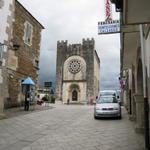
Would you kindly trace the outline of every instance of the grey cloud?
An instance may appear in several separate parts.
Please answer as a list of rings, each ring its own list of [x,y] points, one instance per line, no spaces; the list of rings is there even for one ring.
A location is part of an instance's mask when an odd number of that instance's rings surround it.
[[[96,45],[95,47],[101,60],[101,87],[112,87],[117,84],[117,77],[119,73],[120,66],[119,53],[120,47],[119,38],[119,34],[109,35],[98,35],[98,31],[97,27],[98,21],[102,21],[105,19],[104,12],[104,1],[98,0],[93,1],[93,0],[51,0],[34,0],[30,1],[24,0],[19,0],[45,27],[42,34],[42,38],[40,60],[40,79],[41,83],[51,80],[55,82],[56,60],[56,56],[57,40],[68,40],[68,43],[78,43],[82,42],[82,38],[88,38],[94,37]],[[118,16],[120,14],[114,13],[114,6],[113,9],[113,16],[115,20]]]

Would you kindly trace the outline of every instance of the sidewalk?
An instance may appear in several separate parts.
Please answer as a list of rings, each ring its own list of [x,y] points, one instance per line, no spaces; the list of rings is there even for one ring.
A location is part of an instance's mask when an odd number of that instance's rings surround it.
[[[37,112],[37,111],[41,111],[50,109],[55,108],[55,104],[50,104],[46,105],[39,105],[31,106],[29,107],[29,111],[24,111],[24,107],[18,107],[6,109],[5,108],[4,113],[6,116],[5,118],[7,119],[8,118],[14,117],[22,115],[24,115]]]

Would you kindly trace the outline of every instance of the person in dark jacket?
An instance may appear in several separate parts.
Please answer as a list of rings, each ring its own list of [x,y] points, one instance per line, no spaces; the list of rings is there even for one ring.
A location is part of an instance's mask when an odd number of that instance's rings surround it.
[[[27,93],[26,91],[25,100],[24,110],[27,111],[29,110],[30,97],[30,92],[28,91]]]
[[[67,104],[69,105],[70,101],[69,97],[67,100]]]

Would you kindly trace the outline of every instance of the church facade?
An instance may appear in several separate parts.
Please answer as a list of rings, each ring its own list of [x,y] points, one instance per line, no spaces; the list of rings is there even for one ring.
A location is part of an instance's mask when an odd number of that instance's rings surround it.
[[[56,95],[58,100],[62,100],[63,103],[67,103],[68,99],[71,103],[86,103],[90,100],[95,98],[98,94],[99,90],[100,66],[100,60],[95,49],[95,43],[94,39],[83,39],[81,44],[69,44],[69,46],[67,41],[58,41],[57,44],[57,56],[56,77]]]

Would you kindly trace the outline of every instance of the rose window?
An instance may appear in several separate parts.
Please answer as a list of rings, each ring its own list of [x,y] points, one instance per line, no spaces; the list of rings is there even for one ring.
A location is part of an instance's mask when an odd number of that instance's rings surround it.
[[[81,69],[81,61],[76,59],[74,59],[70,61],[69,64],[68,68],[70,72],[74,74],[79,72]]]

